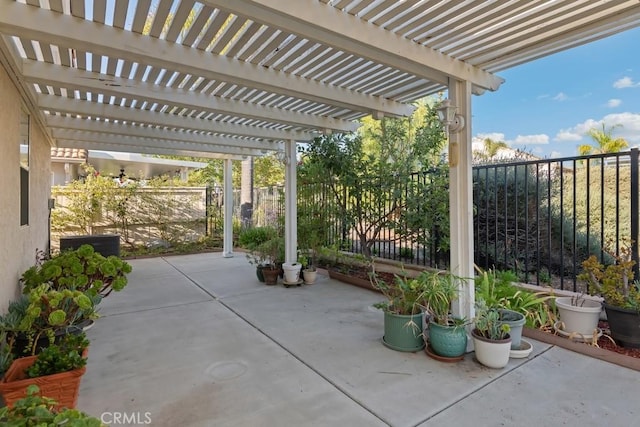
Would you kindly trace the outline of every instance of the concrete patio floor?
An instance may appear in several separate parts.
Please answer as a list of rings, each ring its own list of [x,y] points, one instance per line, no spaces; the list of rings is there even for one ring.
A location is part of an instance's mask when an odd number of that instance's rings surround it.
[[[88,332],[91,343],[88,366],[80,391],[79,408],[113,425],[189,426],[484,426],[636,426],[640,410],[635,402],[640,390],[640,372],[624,368],[533,340],[534,352],[528,359],[511,359],[508,366],[500,371],[481,367],[469,353],[462,362],[451,364],[435,361],[422,352],[405,354],[388,349],[381,342],[383,314],[371,305],[381,300],[381,295],[320,276],[315,285],[288,288],[264,286],[255,279],[255,270],[240,252],[230,259],[218,253],[132,260],[133,269],[126,289],[104,300],[100,309],[101,317]]]

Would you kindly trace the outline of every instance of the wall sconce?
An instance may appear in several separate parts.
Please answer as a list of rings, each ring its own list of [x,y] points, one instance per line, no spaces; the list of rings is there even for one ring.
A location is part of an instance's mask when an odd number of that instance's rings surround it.
[[[288,159],[285,152],[283,151],[277,151],[275,154],[276,159],[285,165],[288,165]]]
[[[448,142],[450,133],[455,133],[460,131],[464,128],[465,122],[464,118],[461,114],[456,114],[457,107],[451,104],[449,99],[444,99],[436,110],[438,115],[439,120],[443,125]],[[459,147],[457,142],[453,143],[449,142],[449,163],[450,167],[454,167],[458,165]]]
[[[449,99],[444,99],[441,103],[437,110],[439,120],[443,125],[448,137],[448,133],[454,133],[458,132],[464,128],[465,122],[464,118],[461,114],[456,114],[457,107],[451,104]]]

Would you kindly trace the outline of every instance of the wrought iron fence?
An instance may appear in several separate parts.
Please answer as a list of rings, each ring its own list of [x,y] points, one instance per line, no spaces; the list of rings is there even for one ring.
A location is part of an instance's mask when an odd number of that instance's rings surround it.
[[[638,149],[627,152],[566,158],[481,165],[473,167],[474,239],[475,263],[482,268],[510,269],[519,274],[522,281],[580,291],[576,278],[581,269],[581,262],[593,253],[602,261],[611,262],[610,253],[618,254],[622,245],[631,245],[638,275],[639,208]],[[429,266],[446,267],[448,262],[448,213],[448,190],[446,186],[435,187],[427,185],[439,176],[430,171],[413,174],[404,181],[397,208],[390,213],[371,248],[374,255]],[[305,190],[299,190],[299,213],[303,214],[321,199],[328,229],[327,244],[358,253],[363,253],[351,210],[355,205],[349,195],[349,188],[329,188],[327,183],[313,183]],[[329,204],[326,199],[336,197],[336,192],[342,192],[343,206]],[[415,220],[422,216],[433,217],[430,228],[420,228],[421,222]],[[370,192],[397,191],[397,188],[384,190],[372,187]],[[358,197],[371,198],[371,193],[358,193]]]
[[[483,268],[509,269],[520,274],[521,281],[580,291],[576,277],[581,271],[581,262],[593,254],[606,263],[613,261],[609,253],[619,254],[622,245],[631,245],[636,274],[638,278],[639,205],[638,148],[627,152],[576,157],[480,165],[473,167],[474,253],[476,264]],[[399,177],[394,188],[383,189],[370,184],[367,191],[357,191],[328,182],[302,183],[298,189],[298,226],[311,217],[324,223],[323,244],[361,254],[367,242],[373,255],[426,266],[446,268],[449,260],[448,245],[449,234],[447,170],[418,172],[404,178]],[[275,225],[284,214],[282,188],[256,189],[254,197],[254,225]],[[356,197],[369,204],[379,202],[379,233],[364,232],[358,221]],[[208,191],[208,218],[222,218],[222,199]],[[384,190],[395,194],[381,196]]]
[[[473,168],[475,218],[474,222],[475,262],[485,268],[510,269],[519,273],[524,281],[539,284],[550,284],[562,289],[581,291],[575,276],[580,273],[582,261],[590,255],[596,255],[601,261],[612,262],[611,254],[619,255],[622,245],[631,245],[633,258],[636,262],[636,278],[638,271],[638,149],[627,152],[477,166]]]

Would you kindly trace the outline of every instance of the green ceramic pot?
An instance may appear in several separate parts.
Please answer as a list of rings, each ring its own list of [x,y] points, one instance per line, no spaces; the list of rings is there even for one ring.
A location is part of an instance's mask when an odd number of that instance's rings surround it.
[[[424,349],[425,345],[422,333],[423,318],[423,314],[419,313],[414,315],[401,315],[385,312],[384,315],[384,331],[383,342],[385,346],[398,351],[409,352],[415,352]]]
[[[440,356],[447,357],[457,357],[461,356],[466,352],[467,344],[467,336],[465,327],[445,326],[431,322],[429,324],[429,343],[433,352]]]

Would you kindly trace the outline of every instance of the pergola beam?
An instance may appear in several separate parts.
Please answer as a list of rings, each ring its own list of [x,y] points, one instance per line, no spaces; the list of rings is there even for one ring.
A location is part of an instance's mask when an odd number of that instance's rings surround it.
[[[97,73],[30,60],[22,60],[22,73],[25,80],[32,83],[37,83],[75,90],[87,91],[92,93],[138,100],[147,102],[232,115],[238,117],[243,117],[316,129],[330,129],[338,131],[352,131],[358,129],[358,123],[342,120],[294,112],[273,107],[262,106],[173,88],[169,88],[128,79],[119,78]]]
[[[133,122],[178,129],[186,129],[230,135],[236,135],[278,141],[293,139],[297,141],[308,141],[316,137],[314,133],[291,130],[281,130],[255,126],[243,125],[198,118],[189,117],[176,114],[157,112],[127,107],[75,99],[52,95],[39,94],[37,98],[37,105],[42,110],[65,113],[75,115],[121,121]]]
[[[450,77],[465,81],[469,81],[483,90],[496,91],[504,80],[488,72],[392,33],[333,7],[319,2],[293,2],[289,0],[203,0],[202,3],[245,17],[260,23],[277,27],[300,36],[370,60],[446,86]]]
[[[0,32],[30,39],[39,40],[62,47],[72,47],[79,50],[145,64],[162,69],[167,69],[212,80],[216,80],[320,103],[369,113],[380,112],[393,116],[406,116],[412,113],[413,107],[409,105],[300,77],[231,58],[198,50],[195,56],[193,48],[151,37],[144,36],[86,20],[25,5],[15,2],[0,2]],[[62,33],[58,28],[65,28]]]
[[[46,121],[48,126],[53,129],[54,137],[59,129],[63,129],[67,131],[92,132],[119,135],[124,138],[128,136],[154,139],[160,141],[164,140],[171,141],[187,142],[234,147],[255,149],[267,151],[284,151],[284,144],[279,142],[261,141],[253,139],[242,139],[219,135],[211,135],[180,131],[170,129],[146,127],[127,123],[117,123],[77,118],[46,115]]]
[[[141,147],[198,152],[219,153],[240,156],[260,156],[264,154],[262,150],[249,148],[229,147],[213,144],[174,141],[155,138],[132,137],[123,135],[110,134],[95,132],[79,131],[67,129],[52,129],[52,136],[58,140],[100,143],[107,145],[112,144],[125,146],[134,151],[134,147]],[[98,148],[96,149],[109,150],[106,148]]]
[[[245,156],[223,154],[221,153],[194,151],[178,149],[168,149],[155,147],[141,146],[134,146],[127,144],[105,143],[85,141],[58,139],[57,147],[70,148],[130,153],[134,153],[154,155],[174,155],[215,159],[221,159],[242,160]]]

